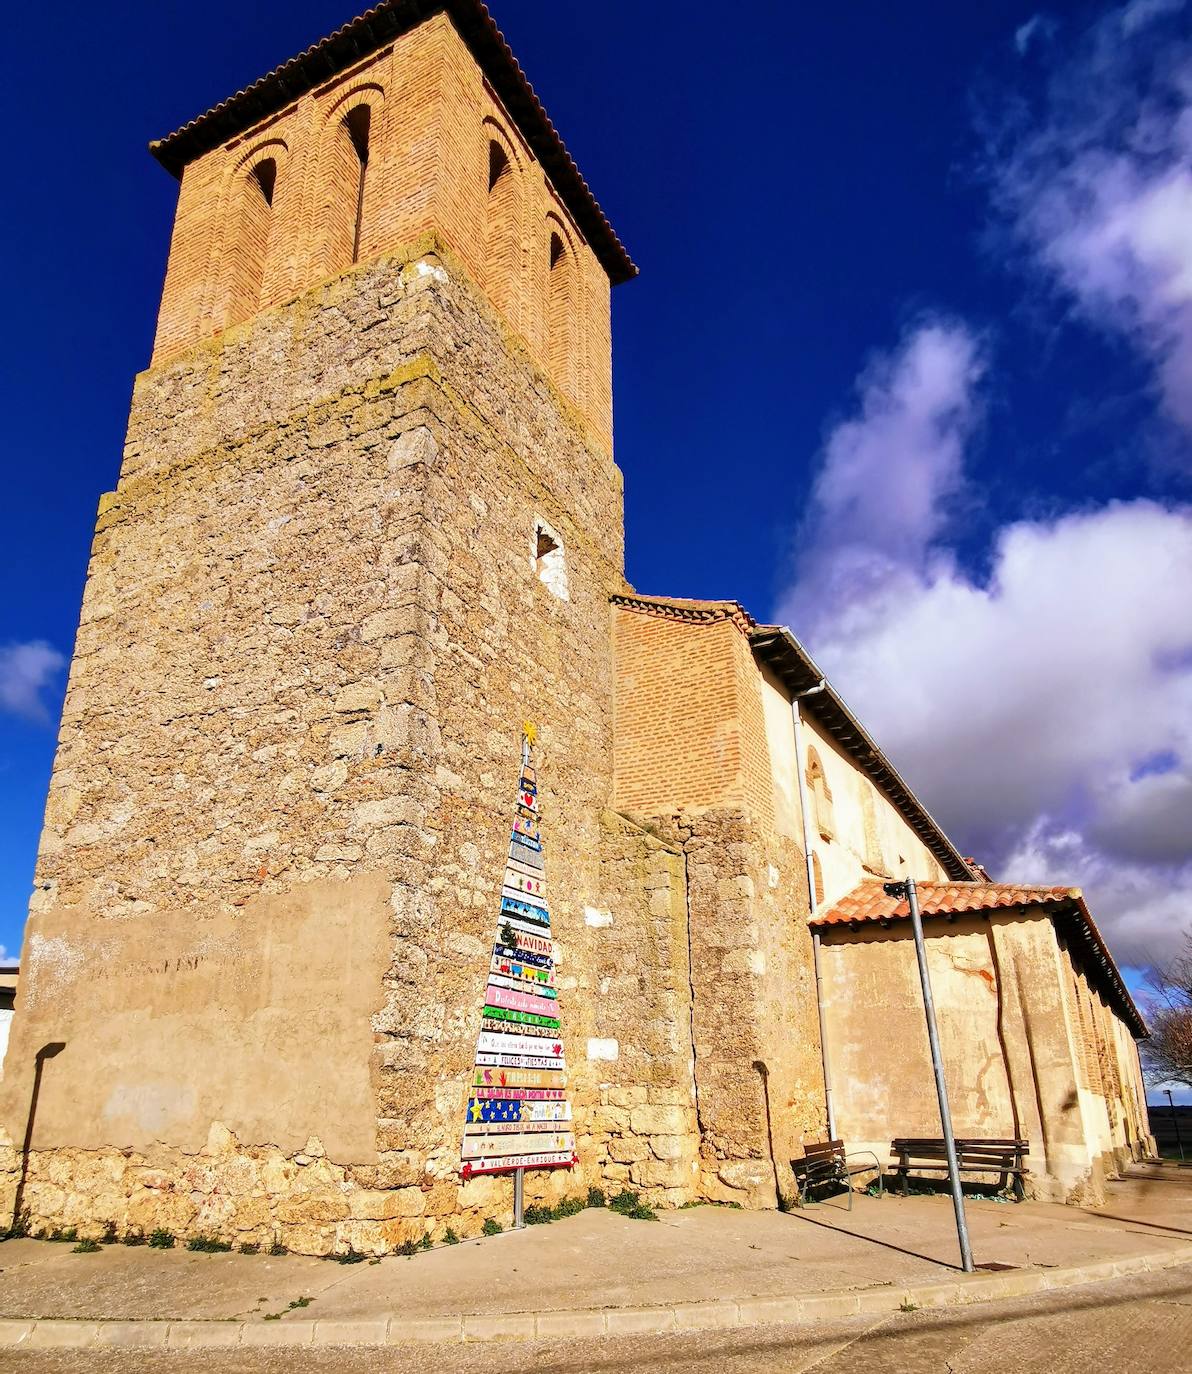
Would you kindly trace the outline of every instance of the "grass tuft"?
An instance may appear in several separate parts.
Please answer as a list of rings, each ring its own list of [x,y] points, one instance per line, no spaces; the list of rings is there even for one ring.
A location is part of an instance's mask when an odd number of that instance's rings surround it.
[[[646,1220],[657,1220],[655,1211],[647,1205],[641,1201],[639,1194],[630,1189],[625,1189],[609,1200],[608,1207],[619,1214],[630,1218]]]
[[[157,1228],[150,1233],[148,1243],[151,1248],[164,1249],[174,1248],[176,1241],[174,1234],[163,1228]]]
[[[232,1245],[215,1237],[200,1234],[191,1238],[187,1243],[187,1251],[203,1253],[218,1253],[231,1251]]]
[[[494,1236],[503,1233],[503,1226],[492,1217],[485,1219],[482,1228],[482,1234],[486,1236]]]

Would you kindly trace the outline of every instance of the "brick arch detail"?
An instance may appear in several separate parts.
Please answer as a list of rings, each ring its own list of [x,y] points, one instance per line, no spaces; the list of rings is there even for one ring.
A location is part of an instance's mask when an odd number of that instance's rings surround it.
[[[543,321],[546,342],[545,355],[550,374],[561,391],[576,404],[582,404],[578,380],[583,375],[582,360],[579,355],[582,337],[581,300],[575,239],[561,218],[552,211],[545,216],[545,240],[542,254],[545,265],[546,279]],[[553,248],[556,236],[562,245],[562,255],[552,264]]]
[[[288,145],[279,138],[267,138],[254,143],[234,164],[228,173],[225,198],[223,273],[224,301],[221,319],[225,328],[251,316],[268,300],[276,277],[283,268],[279,252],[279,225],[289,200]],[[276,164],[271,204],[266,202],[254,173],[269,160]]]
[[[378,150],[383,146],[384,88],[375,82],[362,82],[337,95],[324,114],[316,147],[315,186],[311,204],[315,214],[316,266],[320,275],[329,276],[373,255],[376,217],[381,183]],[[356,252],[357,210],[361,171],[358,155],[347,126],[348,117],[363,106],[369,108],[369,159],[364,178],[358,253]]]
[[[491,149],[495,144],[505,156],[505,167],[495,184],[487,187],[484,274],[486,287],[494,305],[516,331],[523,332],[525,327],[525,270],[523,240],[523,220],[525,200],[524,167],[514,142],[503,127],[493,118],[486,116],[481,125],[484,141],[484,165],[486,178],[491,177]]]

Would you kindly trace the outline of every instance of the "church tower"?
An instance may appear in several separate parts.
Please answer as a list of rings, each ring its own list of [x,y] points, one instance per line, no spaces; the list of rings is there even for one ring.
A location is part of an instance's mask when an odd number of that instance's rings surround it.
[[[579,1175],[548,1177],[556,1195],[602,1179],[589,1164],[600,1108],[621,1081],[644,1084],[642,1064],[608,1062],[590,1010],[602,991],[640,959],[677,968],[683,891],[673,856],[604,811],[612,794],[613,663],[609,598],[624,591],[621,479],[611,452],[609,289],[636,271],[483,5],[478,0],[388,0],[151,147],[181,187],[151,365],[136,380],[118,489],[102,497],[38,859],[22,991],[3,1083],[9,1193],[34,1229],[164,1229],[309,1252],[381,1248],[440,1234],[448,1221],[467,1234],[504,1203],[506,1180],[460,1180],[459,1137],[526,720],[537,721],[559,966],[573,1026]],[[690,1049],[666,1057],[650,1029],[672,982],[642,994],[637,1054],[655,1066],[647,1087],[624,1089],[629,1105],[671,1115],[655,1128],[683,1141],[650,1177],[677,1201],[693,1168]],[[624,947],[594,944],[614,900]],[[30,1151],[18,1150],[38,1081]]]

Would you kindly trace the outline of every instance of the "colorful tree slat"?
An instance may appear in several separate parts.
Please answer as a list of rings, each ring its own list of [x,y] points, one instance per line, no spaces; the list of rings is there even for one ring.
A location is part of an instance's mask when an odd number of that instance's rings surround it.
[[[462,1178],[533,1168],[569,1168],[577,1163],[561,1033],[538,803],[536,770],[532,758],[536,729],[528,722],[523,729],[520,779],[503,880],[496,939],[493,947],[461,1148]]]

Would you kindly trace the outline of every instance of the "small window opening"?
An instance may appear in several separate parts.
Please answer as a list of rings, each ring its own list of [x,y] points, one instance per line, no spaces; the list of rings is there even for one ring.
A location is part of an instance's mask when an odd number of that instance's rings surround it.
[[[363,218],[366,174],[369,156],[369,138],[371,118],[371,109],[366,103],[354,108],[344,119],[344,125],[358,160],[355,193],[355,206],[352,255],[351,262],[356,263],[359,259]]]
[[[267,206],[272,207],[276,183],[277,171],[277,165],[275,159],[268,158],[263,160],[254,167],[250,175],[260,191]]]
[[[538,520],[535,525],[533,534],[531,564],[534,573],[553,594],[563,600],[569,600],[568,578],[562,541],[555,531],[543,522]]]
[[[538,567],[542,567],[542,560],[559,548],[558,543],[542,526],[538,526],[536,533],[536,549],[535,556]]]
[[[495,140],[491,140],[489,144],[489,156],[488,189],[490,193],[496,188],[498,183],[509,169],[509,161],[508,156],[503,147]]]

